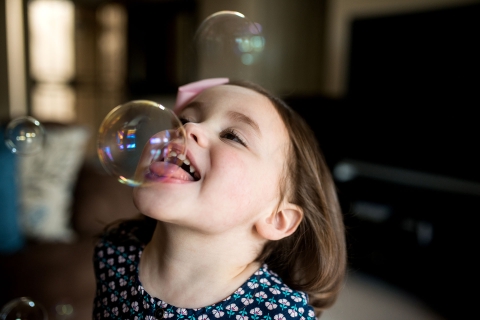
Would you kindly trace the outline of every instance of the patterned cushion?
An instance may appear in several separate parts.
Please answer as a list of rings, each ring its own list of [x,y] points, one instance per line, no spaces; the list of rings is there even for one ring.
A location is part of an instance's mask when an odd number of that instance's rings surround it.
[[[81,126],[45,125],[46,139],[43,151],[37,154],[18,157],[18,161],[20,192],[20,203],[21,207],[20,218],[20,223],[25,236],[36,240],[49,241],[70,241],[75,237],[71,223],[71,206],[73,199],[73,190],[80,167],[84,160],[86,149],[86,143],[90,135],[88,130]]]

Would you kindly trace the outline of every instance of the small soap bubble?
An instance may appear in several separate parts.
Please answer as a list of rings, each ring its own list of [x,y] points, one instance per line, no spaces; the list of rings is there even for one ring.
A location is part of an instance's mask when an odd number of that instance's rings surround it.
[[[204,77],[219,76],[232,76],[237,77],[248,73],[249,67],[259,63],[261,59],[261,55],[265,47],[265,39],[262,33],[262,26],[250,20],[242,13],[235,11],[219,11],[209,16],[201,23],[196,32],[194,38],[194,46],[199,64],[200,71]]]
[[[7,124],[5,131],[5,143],[12,153],[15,153],[21,155],[31,155],[40,152],[43,148],[45,140],[45,130],[42,124],[35,118],[28,116],[16,118]]]
[[[155,102],[147,100],[134,100],[118,106],[109,112],[103,121],[99,129],[97,141],[97,152],[104,169],[110,174],[117,178],[119,182],[134,187],[154,181],[171,177],[179,167],[175,162],[186,154],[186,134],[182,124],[173,111]]]
[[[37,302],[34,301],[28,297],[21,297],[12,300],[3,306],[0,312],[0,319],[3,320],[48,320],[47,312],[43,306]]]
[[[65,318],[72,315],[74,311],[73,307],[71,304],[67,303],[58,303],[55,308],[57,315],[61,318]]]

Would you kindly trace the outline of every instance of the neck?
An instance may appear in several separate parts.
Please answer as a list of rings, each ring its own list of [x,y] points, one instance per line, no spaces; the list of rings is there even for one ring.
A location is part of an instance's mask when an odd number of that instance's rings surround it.
[[[147,245],[142,255],[140,263],[140,279],[145,289],[149,294],[177,307],[186,308],[198,308],[210,305],[222,300],[230,295],[238,288],[260,267],[260,263],[255,260],[264,244],[251,234],[207,234],[196,232],[174,225],[159,222],[151,240]],[[209,287],[209,295],[205,295],[205,288]],[[242,236],[242,242],[237,240]]]

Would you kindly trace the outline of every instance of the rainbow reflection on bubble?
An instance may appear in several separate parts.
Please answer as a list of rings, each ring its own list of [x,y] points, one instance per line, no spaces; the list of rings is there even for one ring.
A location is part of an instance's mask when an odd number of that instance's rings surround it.
[[[186,153],[185,142],[185,131],[181,122],[171,110],[155,102],[147,100],[134,100],[118,106],[109,112],[103,121],[99,129],[97,141],[97,152],[104,169],[122,183],[131,186],[137,186],[147,183],[146,175],[152,163],[167,158],[167,154],[174,148],[176,152],[182,154]],[[165,178],[169,173],[165,170]]]

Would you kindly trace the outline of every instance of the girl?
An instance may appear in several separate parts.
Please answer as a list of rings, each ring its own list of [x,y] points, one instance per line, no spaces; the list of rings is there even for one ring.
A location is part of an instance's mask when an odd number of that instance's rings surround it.
[[[346,251],[343,219],[332,178],[312,132],[302,118],[281,100],[255,84],[219,78],[198,81],[179,88],[174,111],[184,124],[187,137],[187,158],[178,159],[184,164],[170,178],[161,178],[152,168],[147,177],[151,183],[133,189],[134,204],[142,214],[138,219],[122,222],[108,228],[96,246],[94,261],[97,287],[93,313],[94,319],[213,319],[217,318],[247,320],[313,319],[333,304],[343,284],[346,266]]]

